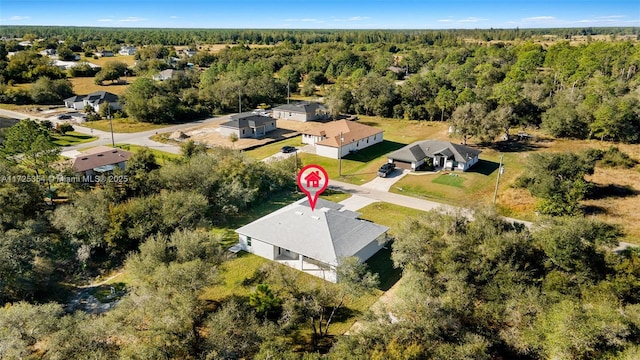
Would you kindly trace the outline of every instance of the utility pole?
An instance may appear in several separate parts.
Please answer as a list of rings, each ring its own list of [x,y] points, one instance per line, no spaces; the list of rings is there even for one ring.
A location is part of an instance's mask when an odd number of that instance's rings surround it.
[[[288,80],[287,85],[287,104],[291,103],[290,102],[290,84]]]
[[[242,112],[241,107],[241,90],[239,87],[238,96],[239,105],[239,109],[238,113],[241,113]]]
[[[339,160],[339,177],[341,177],[341,168],[342,152],[343,140],[344,142],[343,134],[344,133],[340,132],[340,146],[338,150]]]
[[[115,147],[114,135],[113,128],[111,112],[111,108],[109,103],[107,102],[106,104],[108,108],[108,118],[110,122],[110,126],[112,142],[112,146]]]
[[[503,172],[504,172],[503,159],[504,154],[500,156],[500,161],[496,183],[496,187],[495,188],[493,201],[494,205],[496,204],[498,188],[500,177]]]

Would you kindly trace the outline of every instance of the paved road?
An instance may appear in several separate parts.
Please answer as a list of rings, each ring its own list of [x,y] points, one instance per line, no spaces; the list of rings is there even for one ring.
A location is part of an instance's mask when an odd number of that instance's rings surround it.
[[[220,118],[209,118],[204,120],[199,120],[155,130],[133,133],[114,133],[114,139],[115,143],[125,143],[135,145],[143,146],[171,153],[179,154],[180,150],[179,146],[161,143],[153,141],[149,138],[159,132],[172,132],[206,124],[214,123],[223,120]],[[98,137],[98,140],[88,143],[73,146],[65,147],[63,151],[74,150],[89,146],[110,145],[112,142],[111,133],[93,129],[74,124],[74,128],[77,132]],[[39,120],[47,120],[51,121],[55,124],[65,122],[57,119],[31,115],[8,110],[0,109],[0,115],[13,118],[20,119],[29,118]]]

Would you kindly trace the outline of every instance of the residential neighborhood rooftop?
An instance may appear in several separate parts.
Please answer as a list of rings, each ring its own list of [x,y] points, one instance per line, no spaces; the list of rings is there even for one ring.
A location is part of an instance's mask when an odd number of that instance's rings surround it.
[[[315,211],[312,211],[308,200],[304,198],[259,219],[236,230],[237,233],[252,237],[279,247],[284,248],[331,265],[337,266],[342,258],[352,256],[388,230],[387,227],[359,219],[359,213],[342,209],[342,205],[322,199],[317,200]]]
[[[340,143],[345,144],[375,135],[383,132],[383,130],[370,126],[359,123],[355,121],[343,120],[339,120],[318,126],[304,132],[304,134],[316,136],[323,136],[327,138],[317,143],[319,145],[323,145],[331,147],[340,147]],[[342,141],[339,139],[342,135]]]
[[[448,157],[454,156],[455,161],[463,163],[473,158],[483,151],[459,144],[438,140],[423,140],[408,145],[388,155],[388,157],[399,160],[409,162],[419,161],[427,157],[434,157],[434,155],[444,155]]]
[[[72,166],[73,170],[77,172],[82,172],[93,169],[103,167],[103,166],[117,164],[128,160],[132,155],[130,152],[120,149],[105,147],[98,147],[100,148],[93,149],[79,155],[74,158]]]

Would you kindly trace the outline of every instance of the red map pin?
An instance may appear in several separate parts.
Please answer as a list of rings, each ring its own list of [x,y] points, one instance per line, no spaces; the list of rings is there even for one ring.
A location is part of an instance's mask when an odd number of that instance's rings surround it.
[[[308,165],[301,169],[297,178],[298,187],[307,195],[312,211],[314,210],[318,197],[328,186],[329,177],[325,169],[318,165],[311,164],[313,165]]]

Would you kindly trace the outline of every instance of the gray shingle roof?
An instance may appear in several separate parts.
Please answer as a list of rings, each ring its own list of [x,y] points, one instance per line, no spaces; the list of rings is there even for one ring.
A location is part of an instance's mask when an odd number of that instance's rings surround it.
[[[410,144],[388,155],[387,158],[408,162],[416,162],[428,157],[432,158],[436,155],[443,155],[449,157],[453,157],[456,162],[465,163],[469,160],[479,155],[482,151],[470,147],[458,144],[454,144],[449,142],[437,140],[425,140]]]
[[[339,264],[340,259],[354,255],[360,250],[386,232],[389,228],[356,218],[360,215],[351,211],[340,211],[342,205],[330,202],[319,198],[314,212],[312,211],[306,198],[278,210],[236,230],[236,232],[264,242],[290,250],[308,257],[334,266]]]
[[[245,117],[235,118],[235,120],[232,116],[230,121],[223,123],[219,126],[222,126],[240,129],[249,127],[253,128],[258,126],[262,126],[270,122],[275,122],[276,120],[270,117],[259,115],[252,114]]]
[[[272,109],[274,110],[287,111],[291,112],[304,113],[312,113],[316,111],[316,109],[320,107],[320,104],[317,103],[302,102],[298,103],[294,103],[281,105]]]

